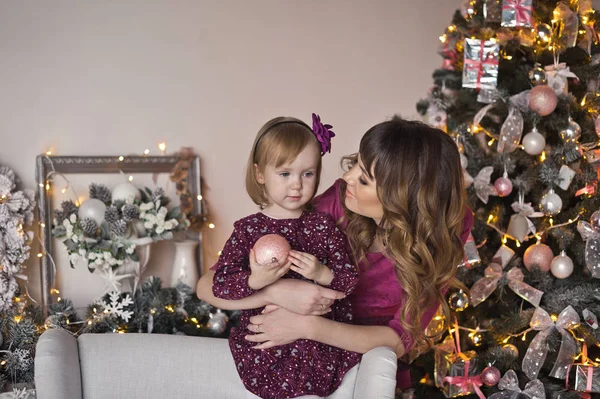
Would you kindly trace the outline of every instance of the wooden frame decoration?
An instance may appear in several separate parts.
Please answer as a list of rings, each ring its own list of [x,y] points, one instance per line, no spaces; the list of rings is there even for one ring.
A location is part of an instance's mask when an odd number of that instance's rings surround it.
[[[40,251],[41,255],[41,283],[42,307],[45,317],[49,305],[52,304],[52,294],[51,290],[55,283],[52,262],[50,258],[54,252],[52,236],[53,212],[52,196],[49,195],[50,177],[54,174],[114,174],[123,173],[127,174],[138,173],[171,173],[180,159],[177,155],[169,156],[58,156],[39,155],[36,159],[36,172],[38,211],[38,219],[41,224],[40,238],[44,248]],[[193,202],[193,208],[192,215],[202,215],[201,187],[200,158],[194,155],[187,177],[188,188],[192,198],[198,200]],[[198,240],[197,259],[199,270],[202,270],[202,239],[201,232],[188,231],[186,238]]]

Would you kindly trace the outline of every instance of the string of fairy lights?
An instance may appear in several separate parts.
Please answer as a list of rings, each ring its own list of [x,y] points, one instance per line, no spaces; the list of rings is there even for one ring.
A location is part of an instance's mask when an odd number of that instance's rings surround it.
[[[75,189],[64,174],[56,171],[51,161],[50,162],[52,170],[45,176],[43,181],[38,182],[39,188],[45,188],[46,195],[52,196],[53,187],[57,186],[60,187],[60,192],[63,196],[70,190],[74,199],[74,203],[78,206],[83,202],[84,198],[78,195]],[[73,333],[76,335],[82,332],[84,326],[91,326],[96,323],[103,322],[109,312],[107,310],[99,311],[97,307],[92,307],[92,315],[83,320],[74,322],[65,317],[65,323],[70,326],[81,325],[82,327]],[[47,225],[41,220],[37,222],[38,230],[35,235],[40,246],[40,250],[37,254],[37,258],[47,257],[51,265],[54,278],[52,278],[53,284],[56,284],[56,265],[54,259],[48,252],[40,238],[42,235],[42,231]],[[206,326],[195,317],[184,317],[184,323],[190,323],[198,329]],[[54,285],[49,290],[50,295],[58,302],[62,301],[59,289]],[[37,303],[28,293],[28,291],[20,296],[16,296],[13,300],[17,303],[22,303],[27,295],[32,302]],[[161,142],[157,145],[160,155],[166,156],[167,142]],[[45,322],[44,325],[36,326],[39,334],[45,330],[52,327],[49,323]],[[164,311],[172,313],[176,311],[176,304],[169,304],[164,307]],[[23,318],[23,314],[17,314],[13,317],[14,323],[19,323]],[[124,333],[127,331],[123,325],[113,330],[114,333]],[[205,207],[203,195],[197,193],[196,200],[202,202],[202,210]],[[48,157],[52,156],[54,152],[53,148],[42,152]],[[147,148],[142,152],[142,156],[151,156],[151,151]],[[207,221],[206,226],[210,229],[215,229],[215,223]],[[150,314],[157,314],[162,309],[150,308]],[[117,161],[122,162],[126,161],[127,156],[119,156]],[[20,225],[18,230],[20,234],[24,234],[22,225]],[[130,175],[126,178],[129,182],[133,181],[134,177]],[[7,363],[4,359],[0,364],[1,366]]]
[[[548,227],[530,232],[520,239],[514,237],[498,225],[499,215],[492,212],[487,213],[481,220],[487,227],[497,232],[501,245],[507,245],[511,240],[518,249],[526,242],[534,240],[538,245],[552,229],[575,225],[588,210],[582,209],[579,213],[560,223],[555,223],[556,215],[544,214],[545,222],[540,224]],[[537,20],[531,29],[520,29],[518,34],[529,35],[533,40],[533,53],[536,63],[539,56],[545,51],[551,51],[554,57],[555,65],[559,63],[559,54],[563,49],[558,37],[560,22],[560,16],[555,9],[549,25]],[[467,331],[472,344],[477,347],[483,344],[482,333],[489,331],[478,326],[474,328],[459,326],[457,322],[446,327],[447,321],[444,316],[438,313],[433,318],[428,328],[433,328],[432,335],[440,334],[446,329],[452,337],[457,329]],[[578,107],[577,111],[581,111],[594,118],[600,117],[600,92],[596,91],[585,94],[581,100],[572,104],[571,107]],[[483,117],[474,121],[465,129],[470,136],[485,133],[487,146],[492,147],[499,139],[499,134],[494,134],[479,123]],[[497,339],[497,344],[506,346],[510,344],[511,340],[527,341],[527,334],[535,329],[531,327],[517,333],[508,335]],[[581,143],[575,142],[575,150],[579,152],[584,161],[588,161],[588,153],[600,147],[600,140],[588,143]],[[583,25],[578,29],[579,39],[587,34],[583,26],[594,28],[594,17],[593,9],[591,13],[580,14],[580,20]],[[600,366],[600,358],[592,360],[587,357],[587,349],[584,344],[581,352],[574,357],[573,362],[582,359],[584,364],[589,365]],[[439,39],[442,44],[449,43],[452,35],[457,33],[459,28],[454,24],[449,24]],[[496,44],[495,33],[493,29],[482,29],[477,37],[470,35],[472,39],[489,40]],[[588,184],[576,193],[590,199],[598,190],[595,184]],[[570,326],[567,330],[578,341],[584,343],[585,339],[578,337],[577,328],[583,324],[578,323]],[[514,56],[507,53],[505,49],[501,48],[498,55],[505,60],[511,60]],[[544,149],[536,157],[539,162],[543,163],[548,159],[548,155]],[[458,54],[464,50],[464,41],[458,40],[454,46]],[[458,68],[462,69],[462,60],[453,58]],[[473,11],[477,1],[472,0],[469,5]],[[554,323],[558,320],[558,315],[549,315]],[[483,242],[476,244],[478,248],[488,243],[486,238]],[[519,142],[517,148],[524,150],[524,145]],[[468,12],[465,17],[468,21],[472,15]],[[459,313],[465,308],[453,308]],[[426,383],[428,379],[424,378],[420,383]],[[570,3],[577,3],[577,0],[571,0]],[[598,342],[596,346],[600,347]]]

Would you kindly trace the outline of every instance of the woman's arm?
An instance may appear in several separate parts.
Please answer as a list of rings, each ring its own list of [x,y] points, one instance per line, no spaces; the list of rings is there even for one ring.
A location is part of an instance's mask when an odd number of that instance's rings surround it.
[[[201,277],[197,284],[196,290],[198,298],[216,307],[227,310],[240,310],[260,308],[269,304],[275,304],[296,313],[310,315],[321,315],[327,313],[331,304],[334,300],[343,298],[345,294],[311,283],[294,279],[280,279],[273,284],[247,297],[237,300],[228,300],[215,297],[213,293],[213,277],[215,272],[210,270]]]
[[[290,343],[300,339],[309,339],[347,350],[363,353],[380,346],[388,346],[394,349],[398,358],[404,354],[404,344],[398,335],[392,328],[385,326],[367,326],[346,324],[315,316],[304,316],[292,313],[282,308],[278,308],[270,312],[250,318],[249,330],[255,332],[259,326],[260,333],[246,336],[247,341],[262,343],[255,348],[263,349]]]

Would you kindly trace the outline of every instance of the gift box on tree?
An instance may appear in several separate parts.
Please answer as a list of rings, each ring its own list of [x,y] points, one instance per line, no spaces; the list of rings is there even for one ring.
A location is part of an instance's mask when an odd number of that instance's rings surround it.
[[[464,255],[463,262],[458,265],[458,267],[465,267],[469,269],[479,266],[481,263],[481,259],[478,251],[476,242],[470,233],[464,246]]]
[[[579,392],[596,393],[600,393],[600,368],[591,364],[574,364],[569,367],[566,382],[568,388]]]
[[[475,351],[455,351],[453,340],[451,337],[447,337],[442,343],[435,348],[434,357],[435,361],[434,378],[436,385],[444,395],[448,398],[470,395],[476,392],[474,385],[475,380],[479,378],[479,366]]]
[[[501,25],[507,27],[532,27],[532,0],[503,0],[502,9],[502,20]]]
[[[499,58],[499,45],[495,39],[486,40],[465,38],[462,86],[466,88],[486,89],[487,90],[495,89],[497,85]]]
[[[600,393],[600,369],[599,365],[588,358],[587,351],[587,345],[584,344],[582,350],[582,363],[577,363],[570,365],[568,369],[565,383],[567,388],[578,392],[595,393]]]

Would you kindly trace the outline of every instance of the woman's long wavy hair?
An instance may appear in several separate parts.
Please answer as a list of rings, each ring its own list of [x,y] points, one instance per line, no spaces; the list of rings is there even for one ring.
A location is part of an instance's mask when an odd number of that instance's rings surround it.
[[[405,330],[414,338],[417,345],[431,345],[421,325],[421,319],[425,310],[439,303],[445,315],[449,318],[450,312],[444,296],[446,290],[454,288],[467,289],[455,276],[457,265],[463,260],[464,254],[461,239],[466,202],[459,151],[451,138],[442,131],[418,122],[395,118],[374,126],[366,132],[360,143],[359,154],[366,170],[375,182],[378,196],[383,208],[383,218],[378,226],[373,219],[345,210],[348,223],[346,231],[357,260],[362,260],[377,235],[386,247],[385,255],[395,264],[396,274],[406,294],[400,321]],[[356,162],[358,154],[345,158],[351,162]]]

